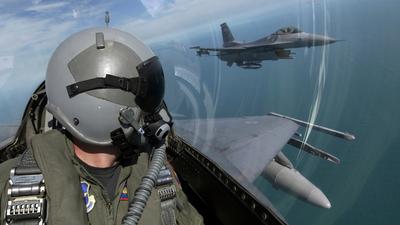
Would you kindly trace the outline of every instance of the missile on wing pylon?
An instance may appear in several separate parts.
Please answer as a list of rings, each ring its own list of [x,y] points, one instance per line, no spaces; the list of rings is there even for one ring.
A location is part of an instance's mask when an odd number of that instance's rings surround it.
[[[300,149],[301,150],[306,152],[310,154],[321,158],[328,161],[338,164],[340,163],[340,159],[339,159],[335,156],[326,152],[307,143],[295,138],[291,138],[290,140],[289,138],[288,144],[289,144]]]

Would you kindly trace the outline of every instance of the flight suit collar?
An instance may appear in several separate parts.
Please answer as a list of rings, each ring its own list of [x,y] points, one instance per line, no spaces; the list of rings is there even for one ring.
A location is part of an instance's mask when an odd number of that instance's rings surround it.
[[[102,187],[103,191],[105,189],[102,184],[101,182],[100,182],[88,172],[84,166],[81,161],[76,155],[74,151],[73,144],[73,143],[70,139],[66,137],[65,140],[66,140],[67,154],[68,157],[72,162],[77,171],[79,176],[83,179],[90,182]],[[114,196],[109,196],[111,201],[116,198],[119,197],[120,193],[121,192],[124,185],[132,173],[132,167],[128,166],[122,166],[118,180],[117,187],[116,191]]]

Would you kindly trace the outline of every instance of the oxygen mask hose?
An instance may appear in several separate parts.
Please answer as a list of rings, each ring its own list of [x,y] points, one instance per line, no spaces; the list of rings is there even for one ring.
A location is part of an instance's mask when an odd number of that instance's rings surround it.
[[[141,135],[143,134],[148,144],[152,145],[154,149],[151,161],[148,169],[146,173],[142,178],[140,185],[136,190],[132,201],[129,205],[128,211],[122,222],[123,225],[137,225],[141,217],[156,181],[161,169],[163,166],[166,159],[166,148],[165,139],[171,128],[172,124],[165,122],[159,114],[154,114],[145,119],[145,125],[140,129],[134,117],[135,113],[130,107],[121,111],[120,112],[120,121],[131,126]]]
[[[135,193],[133,200],[129,205],[128,212],[124,218],[122,224],[125,225],[137,225],[141,217],[149,197],[150,197],[152,190],[154,186],[159,173],[163,165],[166,158],[166,145],[162,143],[162,145],[154,150],[153,156],[146,174],[142,179],[140,184]]]

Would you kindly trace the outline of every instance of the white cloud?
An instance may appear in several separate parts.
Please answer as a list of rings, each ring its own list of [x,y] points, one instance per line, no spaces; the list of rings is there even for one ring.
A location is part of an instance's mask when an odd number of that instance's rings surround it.
[[[184,31],[197,31],[206,27],[210,24],[220,23],[233,18],[243,16],[251,13],[252,15],[261,14],[274,13],[275,8],[284,6],[289,0],[280,1],[268,0],[238,1],[236,0],[228,1],[206,0],[176,0],[174,4],[169,5],[169,7],[165,7],[162,12],[159,12],[159,16],[155,18],[143,19],[144,18],[127,21],[119,26],[124,30],[131,31],[137,35],[148,43],[155,42],[169,35],[175,35],[180,34]]]
[[[79,10],[75,9],[74,10],[73,8],[72,13],[73,18],[77,19],[78,18],[80,13],[79,14]]]
[[[6,56],[0,56],[0,72],[4,70],[11,69],[15,66],[13,66],[14,62],[14,56],[10,55]]]
[[[42,2],[42,0],[32,0],[32,4],[35,5],[36,5]]]
[[[57,3],[41,4],[34,4],[34,5],[29,7],[24,10],[28,11],[43,12],[49,11],[63,7],[67,5],[69,3],[67,2],[55,2]]]
[[[72,19],[70,18],[79,19],[86,19],[90,22],[94,22],[98,21],[103,22],[98,18],[104,18],[104,13],[111,7],[112,3],[111,1],[109,2],[91,5],[72,5],[72,9],[65,10],[65,12],[58,15],[60,19]]]
[[[94,18],[92,17],[99,16],[103,18],[104,18],[104,14],[110,7],[111,3],[110,2],[99,4],[88,6],[82,7],[78,10],[80,18],[81,17],[85,17],[89,19],[94,20]]]
[[[3,71],[0,71],[0,88],[4,86],[6,81],[9,79],[12,73],[11,70],[7,70]]]
[[[0,87],[2,87],[4,85],[5,81],[9,79],[12,73],[12,69],[14,68],[14,56],[10,55],[12,56],[0,56]]]
[[[52,19],[48,18],[43,19],[19,17],[10,16],[2,19],[0,23],[0,27],[2,31],[2,35],[0,37],[0,48],[3,54],[14,55],[19,52],[31,49],[46,49],[50,46],[59,41],[59,39],[63,36],[65,31],[69,30],[73,25],[73,21],[67,21],[56,23]]]
[[[60,42],[74,32],[78,30],[83,26],[90,26],[95,17],[103,17],[104,10],[107,4],[99,4],[94,6],[82,5],[75,13],[79,20],[73,18],[74,12],[71,13],[71,9],[67,10],[63,13],[53,13],[42,16],[24,16],[20,14],[0,14],[0,28],[2,32],[0,36],[0,71],[2,71],[2,80],[8,79],[11,72],[13,75],[13,79],[19,77],[24,76],[29,80],[35,79],[35,76],[42,76],[45,72],[47,61],[51,54]],[[50,3],[45,7],[38,9],[41,10],[64,6],[66,3],[62,2],[55,5]]]
[[[141,2],[145,7],[148,13],[153,17],[155,17],[168,7],[169,4],[164,0],[141,0]]]
[[[0,36],[0,43],[1,55],[0,64],[2,64],[0,71],[0,103],[9,102],[14,97],[8,93],[14,93],[17,89],[20,96],[27,96],[44,77],[48,60],[52,52],[55,48],[76,26],[75,20],[58,20],[54,17],[49,18],[33,17],[26,17],[9,14],[0,16],[0,28],[3,32]]]

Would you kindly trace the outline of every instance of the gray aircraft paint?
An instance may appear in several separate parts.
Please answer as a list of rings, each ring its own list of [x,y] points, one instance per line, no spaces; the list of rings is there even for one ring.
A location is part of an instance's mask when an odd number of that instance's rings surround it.
[[[278,30],[270,35],[251,42],[236,42],[232,33],[226,23],[222,23],[220,26],[223,39],[223,48],[205,48],[198,46],[191,47],[192,49],[196,49],[198,56],[206,55],[210,55],[210,52],[216,52],[216,56],[221,60],[226,62],[228,66],[232,66],[234,62],[238,66],[243,68],[256,69],[260,68],[262,66],[260,63],[265,60],[293,59],[292,52],[287,49],[308,47],[325,45],[333,43],[337,41],[336,39],[323,35],[308,33],[304,32],[295,27],[285,27]]]
[[[274,186],[298,197],[303,200],[315,205],[326,208],[330,208],[331,204],[323,192],[297,171],[281,151],[288,141],[295,133],[299,125],[288,119],[268,115],[264,116],[233,118],[178,120],[175,121],[175,127],[176,133],[223,168],[229,174],[241,183],[246,183],[245,187],[249,188],[259,175],[266,177]],[[260,192],[253,187],[248,190],[256,194]]]

